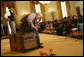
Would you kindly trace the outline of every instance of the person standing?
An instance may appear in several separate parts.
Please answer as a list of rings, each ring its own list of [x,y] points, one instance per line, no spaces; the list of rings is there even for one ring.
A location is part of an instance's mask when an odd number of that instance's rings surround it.
[[[9,11],[5,13],[4,17],[5,17],[8,22],[8,24],[11,29],[11,33],[9,34],[13,33],[11,34],[16,34],[15,24],[14,13],[13,15],[14,7],[15,6],[10,6],[9,9]]]
[[[73,19],[72,24],[73,24],[73,28],[79,28],[77,27],[78,25],[78,20],[76,15],[75,15],[71,18]]]

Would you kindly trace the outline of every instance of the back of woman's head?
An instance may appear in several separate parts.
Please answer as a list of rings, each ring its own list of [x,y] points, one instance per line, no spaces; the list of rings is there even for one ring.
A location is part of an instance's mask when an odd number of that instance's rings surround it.
[[[73,15],[72,19],[76,19],[77,17],[77,15]]]

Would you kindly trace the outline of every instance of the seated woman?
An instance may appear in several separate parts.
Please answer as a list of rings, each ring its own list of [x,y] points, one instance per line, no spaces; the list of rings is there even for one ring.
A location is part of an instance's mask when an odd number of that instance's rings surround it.
[[[58,20],[58,24],[57,22],[55,29],[57,32],[56,31],[57,35],[64,35],[65,28],[61,20]]]
[[[50,31],[53,31],[53,22],[51,21],[49,25],[50,25]]]
[[[45,27],[46,25],[46,30],[49,30],[49,28],[50,24],[49,26],[50,22],[48,21],[47,20]]]
[[[55,29],[57,22],[57,21],[56,19],[53,23],[53,28]]]
[[[66,21],[66,19],[63,19],[63,24],[65,28],[66,33],[67,35],[70,34],[72,26],[72,22],[71,24],[72,19],[68,17]]]
[[[75,31],[73,32],[78,31],[78,20],[76,15],[75,15],[71,18],[73,19],[71,23],[72,23],[72,31]]]
[[[73,19],[72,24],[73,24],[73,28],[77,28],[78,20],[76,15],[75,15],[71,18]]]

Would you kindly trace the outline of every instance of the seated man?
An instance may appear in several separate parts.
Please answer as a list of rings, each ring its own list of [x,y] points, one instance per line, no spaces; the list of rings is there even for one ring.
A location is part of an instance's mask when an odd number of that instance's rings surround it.
[[[39,13],[34,14],[36,13],[32,13],[26,16],[21,19],[20,27],[19,28],[21,33],[29,33],[33,32],[36,33],[37,43],[39,48],[42,47],[40,43],[39,35],[38,34],[38,30],[37,26],[39,25],[40,21],[42,19],[42,15],[43,14]],[[37,23],[36,20],[39,19],[39,21]]]

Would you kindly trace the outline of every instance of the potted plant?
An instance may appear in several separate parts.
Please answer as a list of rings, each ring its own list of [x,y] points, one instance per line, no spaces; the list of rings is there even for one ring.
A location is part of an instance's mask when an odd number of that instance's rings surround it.
[[[79,39],[83,39],[83,33],[79,32],[76,32],[72,34],[72,37],[75,38]]]
[[[49,53],[50,51],[49,55],[47,52],[41,51],[39,54],[42,56],[57,56],[55,55],[57,54],[53,53],[53,49],[49,49]]]

